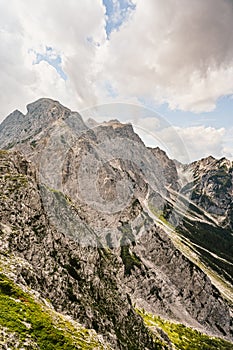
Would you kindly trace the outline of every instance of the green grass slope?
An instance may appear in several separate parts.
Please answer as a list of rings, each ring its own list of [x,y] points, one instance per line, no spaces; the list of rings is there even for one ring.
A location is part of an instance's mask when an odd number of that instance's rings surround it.
[[[8,334],[14,338],[14,349],[28,349],[55,350],[92,349],[110,349],[110,347],[106,346],[99,341],[94,331],[86,329],[69,320],[65,317],[59,314],[40,302],[30,295],[22,290],[1,272],[0,277],[0,349],[4,342]]]
[[[167,335],[173,345],[173,349],[180,350],[233,350],[233,344],[229,342],[219,338],[215,338],[204,334],[194,329],[187,327],[182,324],[174,323],[164,320],[159,317],[137,309],[137,311],[144,320],[145,323],[153,332],[153,328],[158,328],[163,330]]]

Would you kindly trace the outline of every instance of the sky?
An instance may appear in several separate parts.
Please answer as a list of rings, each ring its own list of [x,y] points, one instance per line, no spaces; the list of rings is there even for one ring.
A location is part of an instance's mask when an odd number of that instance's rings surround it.
[[[191,161],[210,155],[220,158],[224,156],[233,160],[233,0],[227,0],[99,0],[0,0],[0,121],[17,108],[25,113],[27,104],[42,97],[50,97],[77,111],[93,111],[93,106],[107,106],[99,110],[107,118],[110,110],[122,121],[136,122],[135,129],[148,146],[162,145],[171,157],[183,160],[177,143],[183,144]],[[138,114],[134,107],[141,108],[140,118],[135,118],[134,113]],[[116,107],[117,102],[125,106],[123,114],[121,108]],[[163,128],[158,128],[158,120]]]

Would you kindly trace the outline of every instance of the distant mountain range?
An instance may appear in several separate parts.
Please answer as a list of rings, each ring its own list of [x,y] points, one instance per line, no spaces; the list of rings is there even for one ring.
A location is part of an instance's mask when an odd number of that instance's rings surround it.
[[[5,119],[0,126],[0,348],[5,349],[163,349],[233,349],[233,324],[232,319],[233,279],[233,162],[224,158],[220,160],[210,157],[185,165],[169,158],[164,151],[158,148],[148,148],[134,131],[132,125],[113,120],[99,124],[91,119],[84,122],[80,114],[62,106],[59,102],[44,98],[28,105],[26,116],[16,110]]]

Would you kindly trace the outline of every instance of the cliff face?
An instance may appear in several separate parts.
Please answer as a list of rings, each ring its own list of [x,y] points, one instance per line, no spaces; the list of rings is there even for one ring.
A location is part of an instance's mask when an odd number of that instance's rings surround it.
[[[195,162],[187,166],[186,170],[194,172],[194,181],[192,191],[192,200],[212,216],[221,226],[230,230],[233,230],[233,204],[232,200],[233,192],[233,162],[224,158],[218,160],[212,157],[208,157],[208,158]],[[188,191],[188,183],[186,187]]]
[[[182,174],[182,178],[185,179],[181,193],[190,198],[191,200],[189,207],[189,211],[191,215],[187,216],[184,219],[178,230],[183,236],[191,240],[202,260],[227,281],[232,285],[233,279],[233,271],[232,267],[233,259],[232,229],[233,201],[232,202],[233,194],[233,162],[223,158],[219,160],[209,157],[185,166],[178,166],[178,172]],[[189,174],[193,174],[191,181]]]
[[[229,180],[232,173],[232,163],[227,161],[205,160],[186,166],[179,166],[158,149],[147,149],[131,126],[122,124],[116,120],[89,128],[83,121],[80,115],[51,100],[43,99],[29,105],[26,117],[16,111],[0,125],[0,147],[14,150],[0,152],[0,181],[1,255],[5,273],[7,262],[16,261],[8,274],[18,284],[32,289],[51,302],[56,311],[67,314],[87,328],[95,329],[115,349],[147,349],[168,348],[172,345],[157,330],[153,336],[135,309],[141,309],[168,319],[175,320],[216,336],[232,338],[232,323],[229,299],[231,294],[232,258],[231,210],[232,194]],[[222,241],[220,246],[211,243],[205,238],[206,234]],[[204,201],[204,194],[210,198],[211,203]]]

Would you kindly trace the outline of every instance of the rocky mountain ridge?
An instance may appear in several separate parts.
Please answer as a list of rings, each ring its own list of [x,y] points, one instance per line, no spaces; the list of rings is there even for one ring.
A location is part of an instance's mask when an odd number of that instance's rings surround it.
[[[138,309],[189,325],[209,334],[232,339],[232,320],[230,298],[232,268],[231,256],[232,242],[232,186],[229,182],[232,171],[232,163],[222,160],[205,160],[186,166],[179,166],[168,158],[164,152],[158,149],[148,149],[134,132],[132,126],[115,121],[90,128],[83,121],[80,115],[62,106],[56,101],[42,99],[30,105],[26,117],[14,111],[0,126],[0,147],[14,151],[1,151],[1,254],[9,259],[10,255],[25,260],[26,265],[17,265],[14,280],[38,292],[44,298],[49,299],[55,310],[69,315],[87,328],[93,328],[115,349],[154,349],[171,346],[157,330],[153,336],[135,310]],[[224,243],[217,249],[204,240],[204,225],[208,225],[208,231]],[[203,193],[210,196],[212,203],[203,201]],[[193,173],[193,180],[188,174]]]
[[[222,226],[233,230],[233,205],[232,201],[233,191],[233,162],[225,158],[222,158],[218,160],[212,157],[209,157],[193,163],[186,167],[186,170],[191,171],[194,175],[194,185],[191,189],[192,193],[192,200],[216,219],[218,223]],[[184,188],[185,192],[190,191],[190,189]],[[189,187],[189,183],[185,186]]]

